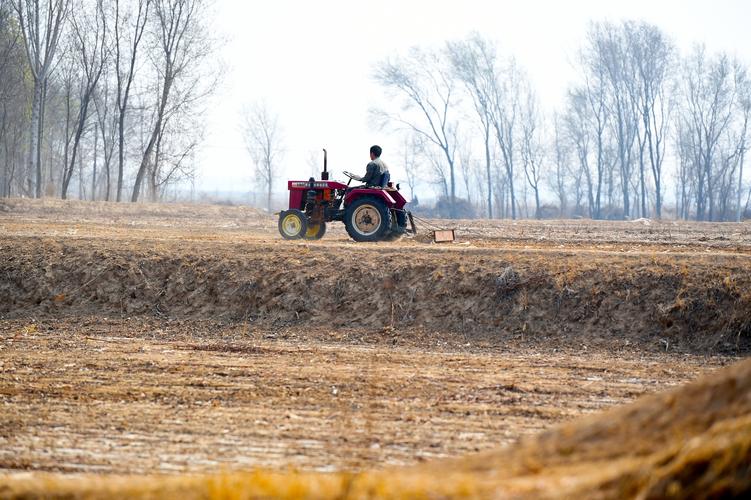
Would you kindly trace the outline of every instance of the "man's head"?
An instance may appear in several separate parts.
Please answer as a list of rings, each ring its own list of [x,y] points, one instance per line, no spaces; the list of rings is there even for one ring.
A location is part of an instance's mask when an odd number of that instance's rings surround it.
[[[382,152],[382,148],[381,147],[377,145],[373,145],[370,149],[370,154],[371,160],[373,160],[380,157]]]

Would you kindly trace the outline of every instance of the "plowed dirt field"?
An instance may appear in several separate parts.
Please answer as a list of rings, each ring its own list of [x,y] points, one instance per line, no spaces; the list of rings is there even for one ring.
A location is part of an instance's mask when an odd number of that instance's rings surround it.
[[[458,242],[445,245],[429,244],[422,238],[375,244],[354,244],[341,227],[331,226],[322,241],[281,241],[273,217],[242,207],[127,205],[50,201],[0,200],[0,469],[75,472],[208,472],[254,468],[358,471],[492,449],[562,422],[681,384],[747,355],[751,347],[751,226],[646,221],[614,222],[572,221],[432,221],[457,228]]]

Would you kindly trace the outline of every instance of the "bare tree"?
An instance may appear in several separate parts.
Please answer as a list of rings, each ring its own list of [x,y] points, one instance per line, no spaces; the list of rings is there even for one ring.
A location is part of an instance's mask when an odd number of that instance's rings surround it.
[[[12,19],[13,13],[8,2],[0,2],[0,76],[0,145],[0,160],[2,168],[0,172],[0,197],[10,196],[18,180],[23,180],[23,173],[16,169],[22,154],[22,143],[25,130],[28,126],[27,114],[29,90],[27,80],[28,71],[21,32]]]
[[[580,53],[580,62],[584,83],[570,91],[568,97],[568,108],[564,121],[568,135],[575,144],[580,167],[579,174],[576,179],[586,179],[589,218],[602,219],[603,190],[606,178],[612,179],[612,171],[606,170],[609,164],[606,158],[608,149],[610,124],[611,120],[607,105],[608,94],[605,67],[599,63],[594,49],[590,47]]]
[[[641,120],[641,131],[637,137],[640,153],[640,188],[642,216],[647,216],[646,197],[647,191],[644,168],[644,154],[647,154],[654,184],[655,204],[655,214],[659,219],[662,214],[662,167],[666,151],[666,140],[672,107],[672,72],[674,55],[674,48],[660,29],[644,22],[625,22],[623,28],[628,48],[629,59],[633,67],[633,80],[627,82],[636,112]]]
[[[534,194],[535,200],[535,219],[541,219],[540,183],[542,176],[542,170],[545,152],[543,124],[536,96],[531,90],[527,88],[524,105],[521,115],[521,133],[520,155],[526,179]]]
[[[279,123],[278,116],[269,110],[268,106],[264,102],[253,105],[244,112],[243,132],[247,150],[254,164],[256,177],[267,192],[267,209],[270,213],[272,207],[272,195],[273,183],[279,173],[279,163],[283,154],[283,133]]]
[[[504,171],[499,170],[494,180],[494,204],[497,215],[500,218],[508,218],[510,211],[508,200],[508,180]]]
[[[117,143],[118,125],[117,115],[111,113],[111,109],[109,105],[110,97],[110,93],[109,82],[105,79],[104,84],[95,95],[94,100],[96,114],[97,118],[96,125],[97,130],[95,133],[100,135],[102,144],[103,160],[103,166],[105,177],[104,200],[109,202],[112,191],[112,160]]]
[[[147,171],[149,196],[152,202],[160,201],[166,188],[171,184],[184,180],[192,180],[195,174],[195,154],[203,137],[203,130],[200,116],[193,116],[183,113],[170,113],[165,115],[165,119],[155,145],[153,161],[149,162]]]
[[[470,188],[473,172],[475,170],[470,141],[465,137],[463,137],[458,140],[459,164],[466,195],[467,203],[472,204],[471,188]]]
[[[453,203],[451,202],[449,182],[450,172],[441,152],[432,147],[424,147],[422,150],[422,157],[425,160],[431,174],[430,182],[437,188],[437,193],[443,200],[444,206],[448,200],[448,210],[447,217],[453,217]]]
[[[723,54],[710,59],[706,55],[705,47],[697,46],[684,62],[682,77],[683,86],[682,119],[687,146],[691,149],[692,160],[695,164],[696,186],[696,216],[698,220],[714,219],[716,181],[722,145],[720,141],[730,126],[736,107],[736,92],[733,74],[739,67]]]
[[[563,125],[559,116],[556,112],[553,117],[553,135],[551,148],[552,150],[553,162],[552,175],[545,177],[548,186],[558,199],[559,217],[563,217],[567,213],[568,207],[568,191],[570,163],[570,148],[564,137]]]
[[[663,166],[674,91],[671,82],[674,54],[673,46],[658,28],[643,22],[626,21],[620,24],[604,22],[591,24],[588,30],[586,42],[580,53],[578,63],[583,82],[573,88],[569,95],[569,106],[565,116],[566,128],[576,150],[586,178],[590,216],[597,219],[603,216],[603,201],[608,205],[611,215],[618,200],[614,193],[619,187],[621,206],[625,217],[638,213],[647,217],[649,213],[648,201],[653,198],[657,217],[661,216],[663,200]]]
[[[23,36],[24,44],[33,82],[33,93],[29,137],[29,173],[35,172],[35,197],[42,197],[42,181],[41,138],[44,121],[45,90],[52,72],[63,26],[69,10],[69,0],[14,0],[14,7]]]
[[[521,104],[521,90],[526,80],[513,57],[495,81],[491,96],[491,121],[499,149],[501,153],[505,169],[506,179],[509,191],[509,201],[512,220],[517,218],[517,198],[515,190],[515,167],[518,147],[517,146],[520,108]]]
[[[692,136],[690,132],[690,126],[683,117],[679,117],[675,126],[675,149],[678,162],[676,180],[676,189],[677,217],[688,221],[690,214],[690,206],[694,197],[694,193],[697,163],[694,153],[692,143]]]
[[[736,221],[740,223],[742,216],[742,211],[741,200],[743,188],[743,173],[745,154],[748,150],[749,119],[751,118],[751,82],[746,76],[744,72],[742,81],[736,83],[739,90],[739,109],[740,109],[742,125],[740,129],[738,144],[737,148],[739,169],[737,189],[736,210]]]
[[[71,19],[74,43],[72,48],[73,56],[76,60],[75,68],[80,76],[80,92],[77,97],[78,109],[71,153],[68,164],[63,168],[61,197],[67,199],[69,185],[74,172],[74,168],[81,139],[87,124],[89,109],[93,96],[103,72],[107,57],[107,49],[105,43],[107,26],[101,2],[97,0],[94,12],[89,14],[83,5],[79,5]]]
[[[12,29],[12,20],[11,22],[12,12],[4,0],[0,4],[0,73],[5,74],[14,64],[14,59],[12,56],[14,50],[18,45],[20,41],[20,33]]]
[[[488,217],[493,218],[493,203],[491,157],[491,136],[493,117],[493,105],[498,87],[498,65],[496,51],[491,43],[479,35],[475,33],[466,40],[458,42],[449,42],[447,49],[457,76],[464,85],[467,92],[471,98],[473,106],[478,118],[482,136],[484,151],[487,206]]]
[[[58,80],[62,87],[62,99],[64,111],[63,141],[62,160],[62,168],[60,174],[61,180],[65,176],[68,169],[71,145],[74,138],[75,120],[75,102],[79,81],[75,59],[75,52],[71,50],[67,52],[70,57],[64,57],[58,73]],[[55,182],[55,173],[51,170],[48,182],[48,187],[54,188]],[[72,172],[73,166],[70,167]]]
[[[410,188],[410,194],[413,204],[415,201],[415,189],[418,179],[421,174],[421,171],[419,158],[423,152],[424,146],[423,142],[420,137],[412,133],[408,133],[403,136],[402,145],[402,160],[406,175],[408,187]]]
[[[403,98],[403,113],[391,113],[381,110],[373,111],[382,123],[394,122],[422,137],[429,143],[437,147],[440,151],[448,171],[443,183],[446,187],[452,218],[455,214],[456,187],[455,168],[455,159],[458,122],[452,118],[452,106],[455,102],[455,84],[451,68],[446,65],[440,52],[413,47],[407,56],[384,60],[376,68],[376,81],[395,96]],[[429,155],[437,172],[443,173],[443,168],[435,156]]]
[[[568,100],[568,107],[564,116],[564,128],[566,136],[576,155],[578,166],[574,175],[578,180],[583,177],[586,181],[589,217],[595,219],[600,218],[600,196],[602,184],[602,164],[601,159],[602,135],[595,135],[598,147],[596,158],[596,181],[593,181],[593,175],[590,164],[590,160],[592,136],[589,125],[593,123],[588,105],[590,101],[588,92],[582,88],[569,91]],[[602,133],[598,123],[597,128],[598,134]],[[579,205],[577,200],[577,209]]]
[[[153,11],[155,35],[156,53],[154,57],[157,95],[154,104],[154,112],[149,134],[136,175],[131,199],[133,203],[139,199],[143,179],[149,169],[159,171],[160,152],[168,125],[181,112],[185,111],[212,92],[216,79],[207,74],[202,74],[196,71],[214,49],[204,26],[204,0],[153,0]],[[192,149],[194,145],[190,142],[183,153]],[[209,81],[203,84],[204,79]]]
[[[116,80],[116,104],[118,112],[117,122],[118,140],[118,167],[116,193],[116,202],[121,201],[124,177],[126,116],[130,108],[130,100],[132,87],[136,73],[139,50],[149,19],[149,11],[153,0],[135,0],[135,13],[129,9],[121,9],[121,0],[114,0],[112,31],[114,38],[114,68]]]
[[[629,86],[635,79],[633,64],[628,56],[628,47],[624,31],[612,23],[592,23],[589,33],[590,42],[593,49],[593,63],[602,67],[604,71],[607,94],[606,104],[611,118],[611,127],[616,148],[621,189],[623,212],[624,217],[631,216],[631,184],[633,169],[634,146],[638,133],[639,120],[634,108],[634,102],[629,92]]]

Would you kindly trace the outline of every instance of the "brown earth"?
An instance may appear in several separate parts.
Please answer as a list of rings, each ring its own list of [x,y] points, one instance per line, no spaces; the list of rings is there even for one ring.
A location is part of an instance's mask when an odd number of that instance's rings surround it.
[[[430,221],[438,225],[456,224],[459,242],[448,245],[424,244],[420,238],[380,244],[354,244],[340,226],[331,226],[321,242],[285,242],[276,235],[275,218],[249,208],[2,200],[0,214],[0,468],[10,471],[195,472],[254,468],[355,471],[491,449],[562,422],[691,380],[751,350],[751,225],[656,222],[530,221]]]
[[[40,205],[22,200],[5,201],[6,216],[0,219],[0,252],[7,257],[0,262],[0,314],[7,318],[100,314],[211,319],[272,327],[410,329],[448,335],[474,343],[502,345],[518,338],[577,345],[638,345],[700,353],[744,353],[751,347],[751,225],[693,224],[630,222],[590,222],[586,234],[597,236],[583,246],[583,222],[507,222],[459,221],[459,243],[444,246],[423,244],[409,238],[396,243],[356,244],[347,239],[340,224],[333,224],[324,240],[313,242],[283,242],[275,231],[275,218],[241,207],[145,206],[94,204],[95,210],[86,213],[87,204],[46,201]],[[554,235],[535,248],[518,232]],[[492,236],[481,237],[496,225],[507,231],[510,243]],[[619,251],[601,249],[602,245],[622,247]]]
[[[418,466],[354,473],[315,473],[255,471],[248,473],[170,476],[22,474],[0,476],[0,494],[7,498],[101,498],[124,497],[199,499],[302,498],[626,498],[652,499],[673,498],[746,498],[751,488],[751,360],[747,360],[679,389],[643,398],[637,402],[524,438],[511,446],[458,459],[440,460]]]
[[[99,471],[130,473],[243,469],[253,466],[323,470],[357,470],[373,465],[408,464],[430,458],[451,456],[488,449],[584,413],[588,413],[678,384],[725,362],[722,358],[635,353],[577,352],[537,348],[498,349],[389,347],[376,336],[370,345],[352,345],[325,331],[315,332],[321,340],[293,337],[285,331],[266,331],[238,326],[92,318],[73,321],[40,321],[29,326],[11,320],[4,323],[0,383],[0,468],[15,470]]]

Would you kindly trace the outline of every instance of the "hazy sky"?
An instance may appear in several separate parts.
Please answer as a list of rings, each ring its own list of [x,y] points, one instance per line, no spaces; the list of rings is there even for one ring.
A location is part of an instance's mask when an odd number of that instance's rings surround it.
[[[726,50],[751,63],[751,0],[631,0],[627,1],[565,0],[488,1],[386,0],[375,2],[320,0],[313,1],[277,0],[268,2],[217,0],[215,31],[226,40],[219,55],[228,69],[207,116],[207,140],[200,159],[198,188],[211,191],[248,191],[252,189],[252,167],[240,131],[241,107],[261,98],[278,114],[285,133],[284,169],[274,191],[286,191],[286,178],[306,178],[310,175],[309,156],[312,151],[319,159],[321,148],[328,148],[330,169],[339,177],[342,170],[364,171],[369,146],[378,142],[395,178],[404,180],[397,155],[399,145],[393,135],[375,130],[368,122],[368,109],[383,101],[383,92],[372,80],[373,65],[387,56],[403,52],[412,45],[437,46],[476,31],[498,42],[503,54],[513,54],[526,70],[547,111],[560,106],[568,84],[577,77],[571,63],[591,20],[642,19],[662,27],[683,51],[696,42],[705,43],[709,50]]]

